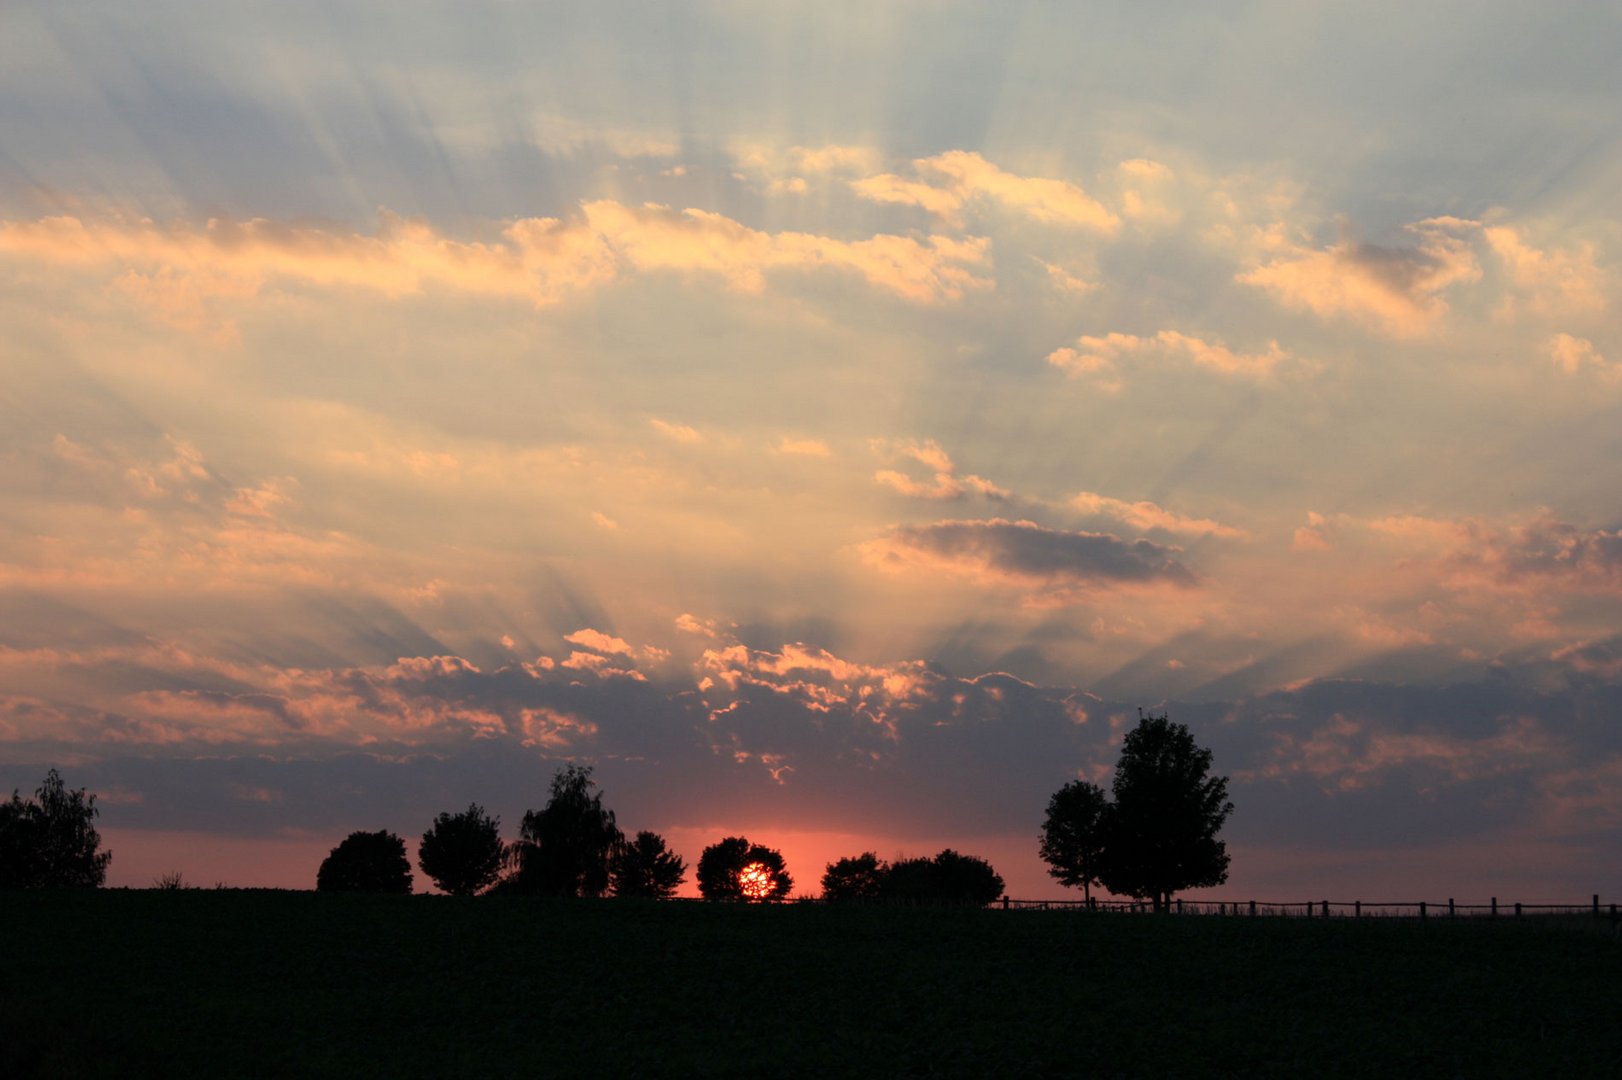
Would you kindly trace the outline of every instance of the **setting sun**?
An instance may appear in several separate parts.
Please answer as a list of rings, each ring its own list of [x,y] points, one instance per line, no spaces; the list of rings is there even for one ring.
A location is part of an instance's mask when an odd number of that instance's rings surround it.
[[[738,873],[738,881],[741,894],[747,901],[764,901],[772,896],[775,884],[774,876],[770,868],[760,862],[752,862],[741,868]]]

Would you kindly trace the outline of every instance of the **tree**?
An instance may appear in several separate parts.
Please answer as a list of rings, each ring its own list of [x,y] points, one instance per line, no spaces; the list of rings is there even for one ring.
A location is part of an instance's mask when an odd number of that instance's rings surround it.
[[[697,882],[704,899],[763,902],[785,900],[793,885],[782,855],[777,851],[739,837],[728,837],[704,849],[697,866]]]
[[[513,891],[558,896],[602,896],[609,888],[613,856],[625,841],[611,810],[605,809],[590,767],[570,764],[553,776],[549,803],[539,812],[529,811],[522,820]]]
[[[329,853],[318,869],[316,889],[320,892],[357,892],[409,894],[412,890],[412,878],[404,840],[385,830],[376,832],[357,831],[352,833]]]
[[[663,837],[651,831],[639,831],[634,840],[621,846],[614,856],[611,866],[611,883],[615,897],[642,897],[656,899],[667,899],[673,896],[685,876],[686,866],[681,857],[668,850]]]
[[[1111,808],[1108,797],[1100,786],[1077,780],[1066,784],[1051,797],[1042,830],[1040,855],[1049,865],[1049,874],[1066,886],[1083,888],[1085,897],[1090,907],[1090,885],[1099,881],[1105,855]]]
[[[15,790],[9,801],[0,804],[0,887],[98,887],[103,884],[112,853],[99,851],[100,837],[92,822],[99,814],[94,795],[86,795],[84,788],[69,792],[56,769],[51,768],[33,799],[23,800]]]
[[[1158,911],[1166,909],[1175,891],[1225,883],[1230,859],[1223,842],[1215,837],[1234,807],[1227,797],[1227,777],[1209,777],[1212,753],[1196,744],[1187,726],[1170,722],[1168,717],[1141,714],[1138,726],[1126,735],[1113,781],[1114,807],[1108,812],[1105,849],[1099,880],[1113,893],[1151,900]]]
[[[855,857],[846,857],[828,865],[821,880],[822,898],[828,901],[861,900],[873,900],[879,897],[888,866],[871,851]]]
[[[499,834],[499,819],[490,817],[478,804],[470,804],[467,810],[457,814],[441,813],[420,839],[417,861],[423,872],[443,891],[452,895],[472,896],[492,885],[500,876],[505,850]]]
[[[881,875],[879,894],[881,899],[914,904],[941,904],[983,906],[1003,895],[1004,881],[986,860],[945,849],[933,858],[923,857],[899,860],[889,865]]]

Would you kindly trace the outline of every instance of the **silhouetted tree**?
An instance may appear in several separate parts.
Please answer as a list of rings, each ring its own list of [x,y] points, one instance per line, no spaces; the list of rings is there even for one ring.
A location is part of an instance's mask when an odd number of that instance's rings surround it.
[[[0,887],[45,887],[50,886],[97,887],[103,884],[112,853],[99,851],[100,837],[92,822],[98,814],[94,795],[86,795],[84,788],[69,792],[57,771],[52,767],[32,800],[23,800],[15,790],[10,799],[0,804]]]
[[[602,896],[609,888],[613,855],[625,841],[612,811],[604,808],[590,767],[569,764],[553,777],[549,802],[540,812],[528,811],[522,820],[512,891],[558,896]]]
[[[1090,904],[1090,885],[1100,880],[1112,808],[1107,795],[1098,785],[1077,780],[1066,784],[1051,797],[1042,829],[1040,855],[1049,865],[1049,874],[1066,886],[1083,888],[1085,897]]]
[[[612,892],[617,897],[642,897],[667,900],[674,895],[685,875],[686,867],[681,857],[668,850],[663,837],[651,831],[639,831],[633,840],[621,846],[614,856],[611,865]]]
[[[404,840],[385,830],[376,832],[354,831],[331,851],[318,870],[316,887],[319,892],[361,892],[409,894],[412,890],[412,879]]]
[[[843,858],[827,866],[821,882],[823,900],[833,901],[878,899],[888,865],[870,851],[857,856]]]
[[[916,858],[899,860],[889,865],[882,874],[879,894],[882,899],[910,903],[985,906],[1003,895],[1004,881],[985,860],[946,849],[933,858]]]
[[[1234,807],[1227,797],[1227,777],[1209,777],[1212,753],[1196,744],[1187,726],[1170,722],[1168,717],[1141,714],[1138,726],[1126,734],[1113,782],[1114,805],[1107,815],[1106,844],[1099,879],[1113,893],[1151,900],[1158,911],[1166,908],[1173,892],[1225,883],[1230,859],[1223,842],[1215,837]]]
[[[697,866],[697,881],[702,897],[712,900],[778,901],[786,898],[793,886],[793,881],[779,852],[741,837],[728,837],[704,849]]]
[[[441,813],[420,839],[418,855],[419,868],[442,890],[452,895],[471,896],[492,885],[501,874],[505,849],[499,834],[499,819],[490,817],[478,804],[470,804],[467,810],[457,814]]]

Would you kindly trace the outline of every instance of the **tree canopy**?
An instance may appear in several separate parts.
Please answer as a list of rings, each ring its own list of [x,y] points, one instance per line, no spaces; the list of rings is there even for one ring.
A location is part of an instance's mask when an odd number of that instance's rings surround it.
[[[1040,855],[1049,865],[1049,874],[1066,886],[1083,888],[1086,899],[1091,902],[1090,886],[1100,880],[1106,848],[1106,832],[1110,807],[1108,796],[1099,786],[1079,780],[1066,784],[1050,798],[1042,830]]]
[[[667,899],[673,896],[685,876],[686,866],[681,857],[668,850],[664,839],[656,833],[644,830],[638,832],[633,840],[621,846],[613,858],[611,866],[612,891],[616,897],[642,897],[656,899]]]
[[[499,834],[499,819],[490,817],[478,804],[470,804],[467,810],[457,814],[441,813],[421,838],[418,851],[418,866],[441,890],[452,895],[474,895],[492,885],[500,876],[505,850]]]
[[[917,904],[963,904],[983,906],[1002,896],[1004,881],[986,860],[945,849],[933,858],[921,857],[886,863],[871,852],[843,859],[828,865],[822,880],[823,898],[829,901],[878,900]]]
[[[384,830],[375,832],[355,831],[333,849],[319,867],[317,877],[317,890],[321,892],[360,892],[409,894],[412,890],[412,878],[404,841],[393,833]]]
[[[780,852],[740,837],[728,837],[704,849],[697,866],[697,881],[702,897],[711,900],[760,901],[778,901],[786,898],[794,884]]]
[[[601,896],[609,889],[613,857],[625,840],[612,811],[604,808],[590,767],[571,764],[558,771],[552,781],[549,801],[542,810],[527,812],[522,820],[512,887],[514,891],[556,896]]]
[[[100,814],[95,805],[96,795],[87,795],[83,789],[69,791],[56,769],[51,768],[32,799],[23,800],[15,790],[8,801],[0,803],[0,887],[98,887],[103,884],[112,853],[100,851],[100,837],[92,822]]]
[[[1112,784],[1113,801],[1106,801],[1094,786],[1074,781],[1053,795],[1043,831],[1042,854],[1054,876],[1067,884],[1087,886],[1095,880],[1113,893],[1151,901],[1158,910],[1166,908],[1174,891],[1218,885],[1227,880],[1229,856],[1217,834],[1234,808],[1227,796],[1227,777],[1211,777],[1212,752],[1197,745],[1189,729],[1162,716],[1140,714],[1139,724],[1125,736]]]

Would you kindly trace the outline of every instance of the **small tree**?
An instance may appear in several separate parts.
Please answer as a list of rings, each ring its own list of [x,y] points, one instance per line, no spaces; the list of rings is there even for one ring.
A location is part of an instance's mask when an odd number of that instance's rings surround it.
[[[822,897],[826,901],[873,900],[879,898],[888,866],[872,852],[866,852],[858,856],[843,858],[827,866],[821,881]]]
[[[697,866],[697,882],[702,896],[707,900],[760,901],[779,901],[786,898],[793,886],[793,880],[787,871],[783,857],[778,851],[751,842],[742,837],[729,837],[704,849]]]
[[[452,895],[471,896],[492,885],[500,876],[505,850],[499,834],[499,819],[490,817],[478,804],[470,804],[467,810],[457,814],[441,813],[420,839],[418,855],[418,866],[441,890]]]
[[[332,850],[319,867],[317,877],[317,892],[361,892],[409,894],[412,890],[412,879],[404,841],[387,830],[375,832],[355,831]]]
[[[1042,831],[1040,855],[1049,865],[1049,874],[1065,886],[1083,888],[1085,897],[1090,906],[1090,885],[1099,881],[1104,859],[1111,807],[1106,793],[1097,785],[1078,780],[1066,784],[1051,797]]]
[[[1196,744],[1187,726],[1170,722],[1168,717],[1141,714],[1138,726],[1126,735],[1113,781],[1114,806],[1107,816],[1108,826],[1100,880],[1113,893],[1151,900],[1158,911],[1167,908],[1173,892],[1225,883],[1230,860],[1224,843],[1215,837],[1234,807],[1227,797],[1227,777],[1209,777],[1212,753]]]
[[[8,802],[0,803],[0,887],[98,887],[103,884],[112,853],[99,851],[100,837],[92,822],[99,814],[94,795],[86,795],[84,788],[69,792],[57,771],[52,767],[32,800],[22,800],[15,790]]]
[[[663,837],[651,831],[639,831],[634,840],[622,846],[614,856],[611,867],[612,890],[615,897],[642,897],[656,899],[667,899],[673,896],[684,878],[686,867],[681,857],[668,850]]]
[[[540,812],[528,811],[522,820],[513,891],[558,896],[602,896],[609,888],[613,855],[625,841],[612,811],[602,807],[602,796],[591,777],[592,767],[569,764],[553,777],[549,802]]]

